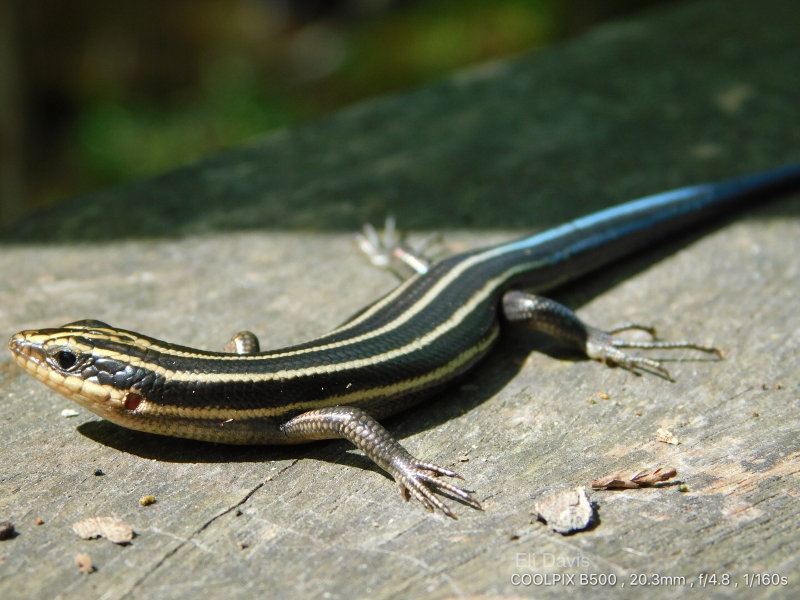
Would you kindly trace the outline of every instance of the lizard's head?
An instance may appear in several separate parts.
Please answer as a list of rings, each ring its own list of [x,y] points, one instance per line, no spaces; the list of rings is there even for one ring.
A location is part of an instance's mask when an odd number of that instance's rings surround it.
[[[127,359],[133,349],[141,345],[141,340],[126,332],[117,330],[102,322],[93,320],[85,320],[67,324],[59,328],[22,331],[11,337],[8,346],[17,364],[36,379],[70,399],[100,415],[115,421],[119,420],[119,413],[135,411],[143,399],[133,388],[141,374]]]

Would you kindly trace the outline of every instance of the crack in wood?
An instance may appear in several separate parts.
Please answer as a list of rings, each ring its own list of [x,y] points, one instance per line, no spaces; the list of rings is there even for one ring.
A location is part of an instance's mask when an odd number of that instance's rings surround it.
[[[176,546],[161,557],[156,564],[151,567],[144,575],[134,582],[130,589],[121,596],[123,598],[128,598],[132,597],[136,589],[168,560],[175,555],[187,544],[206,529],[213,523],[222,517],[234,511],[244,504],[260,489],[266,484],[262,481],[253,488],[240,500],[236,503],[210,518]],[[284,469],[284,471],[292,466],[292,463]]]

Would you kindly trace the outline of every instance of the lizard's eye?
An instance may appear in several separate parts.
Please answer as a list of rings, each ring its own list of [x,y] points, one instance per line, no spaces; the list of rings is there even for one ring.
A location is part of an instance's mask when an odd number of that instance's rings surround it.
[[[60,350],[53,355],[53,360],[60,369],[67,371],[74,367],[78,361],[78,357],[76,353],[70,350]]]

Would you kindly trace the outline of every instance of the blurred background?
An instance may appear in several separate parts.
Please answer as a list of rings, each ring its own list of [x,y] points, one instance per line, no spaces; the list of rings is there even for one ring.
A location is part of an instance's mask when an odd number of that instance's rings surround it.
[[[598,22],[669,1],[665,0],[265,0],[120,0],[113,2],[98,0],[0,0],[0,226],[70,196],[163,171],[277,128],[302,123],[363,98],[415,87],[466,65],[525,52],[581,32]]]

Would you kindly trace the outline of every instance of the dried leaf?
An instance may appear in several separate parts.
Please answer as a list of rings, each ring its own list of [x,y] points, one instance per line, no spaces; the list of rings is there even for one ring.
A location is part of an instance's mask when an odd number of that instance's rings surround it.
[[[87,574],[91,574],[95,569],[92,562],[90,555],[84,553],[80,553],[75,556],[75,562],[77,569],[80,573]]]
[[[572,489],[563,490],[552,495],[536,505],[532,513],[540,520],[544,521],[556,532],[566,534],[585,529],[592,523],[594,516],[594,509],[587,496],[583,486]]]
[[[669,467],[663,467],[651,472],[639,472],[633,475],[618,474],[607,476],[597,480],[592,480],[591,487],[594,489],[630,489],[655,485],[659,483],[675,477],[677,473],[676,469]]]
[[[679,442],[678,438],[665,428],[659,428],[656,433],[656,441],[665,443],[678,446]]]
[[[134,536],[134,532],[130,525],[122,521],[117,520],[112,517],[95,517],[79,521],[73,524],[73,529],[82,539],[90,539],[98,537],[104,537],[114,543],[121,544],[126,544],[130,542]]]

